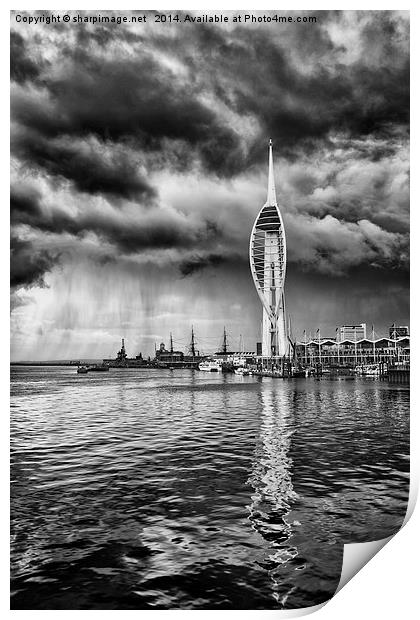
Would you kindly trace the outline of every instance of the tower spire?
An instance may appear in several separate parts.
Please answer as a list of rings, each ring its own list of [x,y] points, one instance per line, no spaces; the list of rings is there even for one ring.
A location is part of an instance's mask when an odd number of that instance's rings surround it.
[[[272,147],[271,139],[268,144],[269,150],[269,159],[267,199],[255,220],[250,239],[250,263],[252,276],[263,307],[262,352],[262,357],[267,358],[273,357],[283,358],[289,353],[290,341],[288,337],[287,317],[285,309],[285,302],[284,287],[286,268],[286,236],[282,218],[276,196]]]
[[[268,183],[267,200],[268,206],[272,206],[277,204],[276,195],[274,176],[273,162],[272,145],[272,141],[270,138],[269,143],[269,166]]]

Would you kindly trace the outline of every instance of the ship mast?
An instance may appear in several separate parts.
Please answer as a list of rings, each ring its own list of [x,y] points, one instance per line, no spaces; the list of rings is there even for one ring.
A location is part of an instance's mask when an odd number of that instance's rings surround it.
[[[224,327],[223,334],[223,338],[222,351],[225,355],[227,352],[227,339],[226,328]]]
[[[190,346],[191,352],[193,357],[195,357],[195,347],[194,330],[192,325],[191,332],[191,342]]]

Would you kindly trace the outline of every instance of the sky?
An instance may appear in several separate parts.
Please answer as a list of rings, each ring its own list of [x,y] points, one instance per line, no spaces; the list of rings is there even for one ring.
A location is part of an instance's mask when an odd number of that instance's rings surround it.
[[[267,198],[268,140],[272,138],[277,198],[284,220],[287,242],[286,307],[296,340],[319,329],[322,336],[334,336],[337,325],[365,322],[383,335],[391,324],[409,325],[409,19],[406,11],[311,11],[317,23],[234,24],[230,12],[228,24],[191,24],[179,11],[180,23],[154,24],[154,12],[146,12],[147,23],[106,24],[17,22],[16,15],[41,16],[49,12],[11,13],[11,360],[30,360],[114,357],[124,336],[128,355],[153,355],[155,343],[168,342],[171,331],[177,349],[186,350],[193,324],[199,350],[207,354],[219,349],[225,325],[232,350],[239,347],[240,337],[249,351],[260,338],[262,310],[249,269],[249,237],[254,220]],[[137,15],[129,11],[101,15]],[[302,13],[281,12],[294,18]]]

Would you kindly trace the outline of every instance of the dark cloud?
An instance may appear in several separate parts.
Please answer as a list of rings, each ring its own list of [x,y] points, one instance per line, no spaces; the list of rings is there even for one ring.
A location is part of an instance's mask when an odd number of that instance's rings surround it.
[[[83,238],[89,233],[93,233],[103,240],[116,246],[119,252],[131,254],[149,249],[183,248],[187,249],[199,245],[211,244],[213,240],[220,236],[217,225],[210,220],[189,223],[184,220],[176,219],[168,213],[157,214],[141,219],[135,219],[116,213],[112,215],[98,211],[88,210],[73,214],[57,209],[50,209],[43,205],[41,195],[35,190],[23,187],[11,189],[11,220],[12,226],[25,225],[46,233],[68,234]]]
[[[37,249],[31,242],[20,239],[15,236],[11,236],[11,286],[16,287],[45,286],[44,275],[53,268],[59,257],[43,249]]]
[[[242,71],[244,79],[237,82],[235,100],[237,107],[241,114],[252,114],[258,117],[266,135],[270,135],[287,156],[293,155],[297,143],[306,150],[315,148],[317,139],[326,138],[331,131],[349,131],[353,136],[386,130],[389,123],[407,123],[409,114],[409,70],[408,59],[402,67],[389,65],[384,59],[382,66],[368,67],[361,61],[348,66],[338,62],[331,67],[315,66],[313,70],[302,74],[291,65],[287,51],[266,40],[263,33],[253,35],[249,50],[240,50],[241,57],[227,58],[227,68],[233,77]]]
[[[184,276],[189,276],[209,267],[217,267],[228,264],[230,265],[244,263],[243,259],[236,253],[224,254],[210,253],[208,254],[200,255],[196,254],[187,260],[181,261],[179,268],[180,273]]]
[[[248,142],[249,153],[243,165],[262,160],[263,148],[258,146],[261,138],[269,135],[276,140],[276,144],[288,157],[299,154],[299,147],[308,150],[316,148],[317,141],[328,138],[330,131],[348,131],[355,135],[386,131],[391,123],[408,123],[409,101],[408,26],[392,13],[385,18],[380,12],[372,12],[360,19],[359,31],[360,41],[354,43],[359,52],[351,62],[345,58],[345,46],[332,40],[328,30],[329,23],[342,20],[343,14],[323,12],[317,15],[319,21],[304,30],[295,25],[278,30],[278,36],[274,36],[274,28],[255,28],[237,27],[232,33],[206,27],[195,29],[189,41],[183,34],[168,43],[161,39],[156,42],[164,49],[170,45],[176,50],[184,63],[191,66],[191,72],[198,76],[206,75],[202,82],[210,83],[218,100],[242,116],[251,115],[259,120],[260,134]]]
[[[131,44],[138,42],[142,42],[145,38],[140,35],[123,28],[110,28],[105,25],[81,23],[77,26],[76,37],[76,45],[85,48],[92,50],[97,46],[104,48],[111,43],[115,41],[119,44],[123,42]]]
[[[319,273],[340,276],[345,276],[351,269],[364,264],[369,267],[388,269],[395,269],[401,271],[408,270],[409,254],[409,243],[407,234],[393,233],[384,230],[370,221],[361,219],[355,223],[339,220],[330,215],[320,218],[299,215],[292,218],[288,217],[286,223],[288,234],[288,258],[291,263],[299,264],[304,271],[314,271],[314,264]]]
[[[25,40],[23,38],[19,33],[12,31],[10,37],[10,74],[12,80],[18,83],[23,83],[27,81],[35,81],[39,74],[39,66],[31,59],[27,53]]]
[[[408,19],[396,12],[348,12],[314,12],[318,19],[317,24],[223,28],[198,24],[193,27],[173,24],[172,28],[83,25],[12,32],[12,152],[23,173],[46,181],[32,192],[16,183],[12,195],[12,224],[48,234],[66,234],[82,239],[91,234],[114,246],[116,255],[140,253],[152,249],[189,251],[178,266],[183,276],[236,259],[240,235],[221,222],[222,203],[214,216],[202,206],[210,197],[202,195],[200,204],[168,210],[160,200],[157,178],[161,175],[182,181],[182,174],[197,174],[200,182],[208,177],[226,183],[244,173],[257,175],[266,160],[266,141],[269,136],[275,140],[276,155],[301,167],[287,178],[286,208],[296,215],[288,233],[299,240],[299,247],[290,246],[290,259],[316,271],[344,273],[355,264],[395,265],[407,249],[407,172],[400,155],[408,140],[409,86]],[[45,187],[61,188],[66,197],[66,207],[44,195]],[[139,203],[136,215],[127,208],[127,201]],[[245,255],[249,230],[242,227]],[[310,159],[315,163],[311,172],[303,170]],[[94,200],[103,198],[103,209]],[[325,173],[318,172],[330,160]]]
[[[99,165],[97,158],[87,162],[84,152],[57,139],[64,137],[82,139],[95,135],[101,142],[127,143],[144,152],[160,153],[160,165],[166,165],[165,152],[187,167],[194,164],[194,158],[185,156],[185,145],[194,150],[205,170],[223,176],[233,176],[265,158],[264,142],[269,134],[276,142],[276,148],[288,157],[297,157],[302,150],[315,150],[318,140],[327,140],[331,131],[347,131],[354,135],[386,132],[390,125],[407,123],[409,111],[409,67],[407,51],[404,58],[404,38],[396,25],[398,17],[371,13],[360,29],[360,46],[367,52],[352,62],[343,62],[343,45],[332,42],[326,26],[341,18],[339,14],[325,12],[303,32],[294,25],[287,29],[285,37],[273,37],[273,29],[237,27],[232,31],[203,25],[171,27],[171,31],[151,31],[148,39],[122,26],[118,28],[118,39],[132,48],[131,53],[124,48],[104,54],[116,37],[116,28],[101,26],[96,30],[81,24],[72,43],[64,42],[52,69],[42,74],[42,88],[37,95],[20,91],[13,98],[13,117],[29,133],[17,142],[26,151],[26,157],[49,172],[73,179],[78,187],[101,191],[100,177],[110,172],[108,167]],[[17,63],[28,67],[13,74],[18,81],[42,71],[44,59],[39,55],[36,62],[28,57],[22,37],[16,33],[16,51],[12,50]],[[255,119],[258,128],[254,136],[244,133],[229,121],[232,116]],[[120,166],[116,169],[114,177],[121,177],[122,195],[131,194]],[[159,53],[171,54],[174,64],[160,62]],[[80,171],[87,167],[85,183],[80,180]]]
[[[93,194],[101,194],[130,199],[145,201],[153,199],[156,195],[156,191],[138,171],[140,162],[133,161],[123,147],[112,149],[110,154],[107,153],[107,143],[102,143],[95,141],[74,142],[67,140],[48,140],[38,133],[28,131],[22,133],[13,140],[12,147],[16,155],[29,166],[43,170],[54,177],[59,177],[72,181],[77,190]]]
[[[34,141],[37,133],[51,140],[63,135],[78,138],[93,135],[103,141],[123,141],[145,151],[159,151],[162,147],[162,140],[181,141],[197,149],[201,155],[203,164],[208,170],[225,175],[238,170],[241,164],[239,135],[226,124],[220,121],[214,111],[199,100],[187,81],[177,81],[173,73],[161,66],[151,57],[140,53],[134,61],[130,58],[105,60],[78,49],[71,59],[64,59],[68,69],[57,77],[44,79],[45,90],[37,101],[21,92],[14,100],[13,113],[16,120],[33,134]]]

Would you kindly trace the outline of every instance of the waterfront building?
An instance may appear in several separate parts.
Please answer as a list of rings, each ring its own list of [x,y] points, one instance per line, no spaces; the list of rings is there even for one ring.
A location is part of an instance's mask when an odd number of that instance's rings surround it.
[[[156,352],[156,361],[162,363],[168,364],[172,364],[176,362],[182,362],[184,359],[184,353],[181,351],[177,351],[173,350],[172,341],[171,339],[171,345],[170,350],[167,350],[165,344],[161,343],[159,348]]]
[[[325,366],[347,366],[354,367],[358,365],[381,363],[392,365],[410,365],[410,336],[405,337],[368,339],[368,338],[337,340],[330,338],[312,339],[295,342],[295,358],[298,363],[308,366],[314,366],[318,364]]]
[[[199,363],[206,358],[197,350],[194,336],[194,332],[192,328],[191,337],[191,343],[189,347],[189,354],[185,354],[181,351],[174,351],[172,333],[170,336],[170,347],[168,351],[164,342],[160,343],[159,349],[155,351],[155,358],[153,363],[159,367],[186,368],[197,368]]]
[[[270,139],[269,148],[269,165],[267,199],[256,219],[251,232],[250,241],[250,266],[253,279],[256,289],[263,307],[261,357],[271,358],[283,358],[290,353],[290,346],[286,324],[286,317],[284,287],[286,271],[286,239],[284,226],[276,195],[273,164],[272,142]]]
[[[344,325],[339,328],[339,338],[340,342],[348,340],[354,341],[366,338],[367,334],[366,333],[366,323],[362,323],[357,325]]]
[[[219,360],[223,361],[225,363],[230,364],[234,367],[240,367],[254,363],[255,359],[255,351],[228,351],[224,352],[216,352],[214,357]]]
[[[396,338],[409,336],[409,327],[407,326],[396,326],[394,323],[393,325],[389,327],[389,337],[394,339]]]

